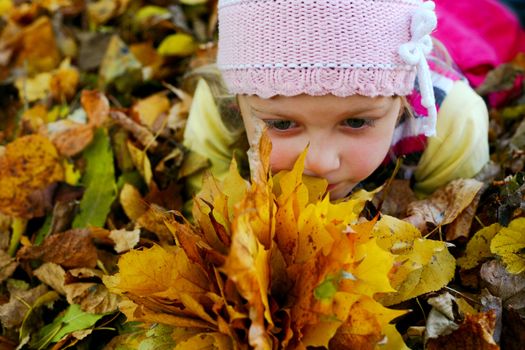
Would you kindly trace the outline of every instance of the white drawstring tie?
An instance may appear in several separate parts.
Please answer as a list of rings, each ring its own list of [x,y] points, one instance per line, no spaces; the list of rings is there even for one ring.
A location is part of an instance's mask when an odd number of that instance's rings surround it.
[[[414,13],[411,22],[411,30],[412,40],[399,46],[399,53],[401,57],[407,64],[417,66],[417,78],[422,98],[421,101],[422,105],[427,108],[428,116],[422,126],[424,134],[428,137],[435,136],[436,132],[437,112],[432,81],[431,79],[430,70],[426,57],[431,52],[433,44],[430,35],[437,25],[437,18],[434,10],[436,4],[432,1],[428,1],[423,3]]]

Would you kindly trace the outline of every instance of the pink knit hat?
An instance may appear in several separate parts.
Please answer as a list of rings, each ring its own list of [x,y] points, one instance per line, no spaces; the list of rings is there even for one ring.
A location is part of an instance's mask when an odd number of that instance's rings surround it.
[[[413,91],[416,73],[422,96],[422,104],[430,111],[425,133],[428,137],[435,133],[436,110],[430,72],[425,57],[433,49],[430,34],[436,26],[437,20],[434,11],[434,2],[419,0],[219,0],[218,8],[219,24],[219,46],[217,62],[229,91],[234,94],[254,94],[266,99],[276,95],[292,96],[305,93],[313,96],[331,94],[342,97],[356,94],[373,97],[378,96],[408,95]]]

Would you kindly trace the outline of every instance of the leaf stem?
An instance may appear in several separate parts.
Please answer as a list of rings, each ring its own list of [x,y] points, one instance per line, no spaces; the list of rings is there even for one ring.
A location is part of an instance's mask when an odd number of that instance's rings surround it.
[[[11,224],[12,232],[12,234],[8,250],[8,254],[11,256],[14,256],[18,247],[21,238],[26,228],[27,224],[27,220],[22,218],[14,218],[14,219]]]

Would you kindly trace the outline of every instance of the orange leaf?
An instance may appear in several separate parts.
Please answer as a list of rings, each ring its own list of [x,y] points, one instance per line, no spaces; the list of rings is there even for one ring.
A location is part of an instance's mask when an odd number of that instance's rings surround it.
[[[34,216],[34,204],[29,197],[34,191],[41,190],[53,183],[64,179],[64,171],[60,163],[57,151],[52,143],[45,137],[38,135],[29,135],[18,138],[14,141],[6,146],[4,155],[0,156],[0,211],[8,215],[19,217],[30,218]]]

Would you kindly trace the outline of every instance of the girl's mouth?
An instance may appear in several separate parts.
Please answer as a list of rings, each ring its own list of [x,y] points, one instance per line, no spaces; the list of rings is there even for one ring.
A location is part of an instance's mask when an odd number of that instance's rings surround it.
[[[338,184],[329,184],[327,187],[327,191],[330,191],[334,189],[337,185]]]

